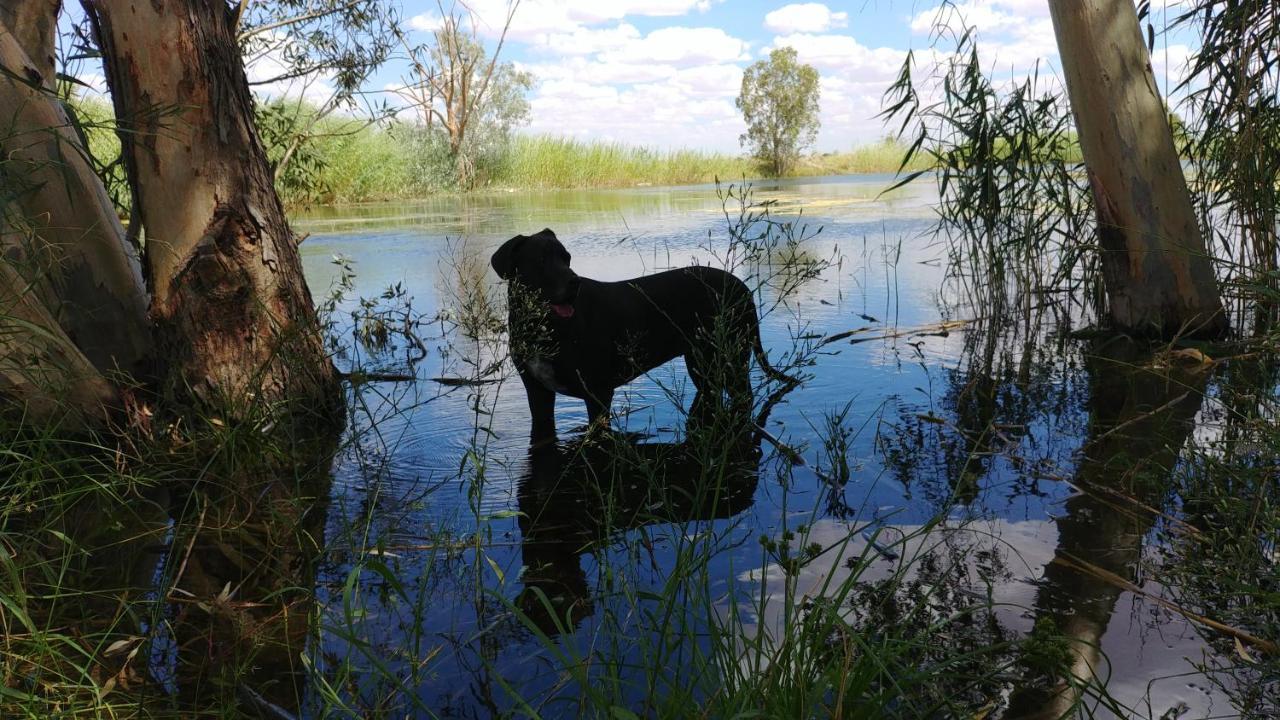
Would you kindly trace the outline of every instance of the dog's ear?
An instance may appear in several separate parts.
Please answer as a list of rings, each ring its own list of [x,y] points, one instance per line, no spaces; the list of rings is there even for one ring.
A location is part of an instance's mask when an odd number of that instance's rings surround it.
[[[515,253],[519,246],[529,238],[522,235],[517,235],[507,241],[495,251],[491,258],[491,265],[501,279],[510,279],[515,269]]]
[[[545,228],[532,237],[544,240],[550,242],[555,249],[558,255],[563,259],[566,264],[571,262],[571,255],[550,228]]]

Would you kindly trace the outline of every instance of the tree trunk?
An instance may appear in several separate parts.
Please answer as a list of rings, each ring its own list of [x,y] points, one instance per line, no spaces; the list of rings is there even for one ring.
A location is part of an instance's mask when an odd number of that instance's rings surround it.
[[[0,4],[0,32],[7,32],[27,54],[29,61],[22,76],[52,91],[56,85],[56,61],[55,54],[56,24],[62,0],[11,0]],[[12,66],[6,64],[7,69],[17,69]]]
[[[1096,201],[1103,272],[1113,325],[1130,334],[1167,337],[1177,334],[1217,335],[1227,328],[1213,270],[1177,154],[1162,99],[1158,92],[1132,0],[1050,0],[1049,5],[1081,147]]]
[[[335,370],[324,352],[309,291],[303,278],[297,245],[272,182],[272,174],[254,124],[253,105],[235,35],[232,9],[222,0],[82,0],[97,33],[119,122],[126,166],[140,206],[136,208],[144,229],[158,350],[170,363],[169,388],[243,415],[253,406],[324,412],[330,420],[338,392]]]
[[[107,409],[118,404],[114,389],[65,335],[39,299],[28,291],[26,283],[10,264],[0,260],[0,396],[17,405],[22,416],[29,422],[38,423],[65,421],[77,427],[89,424],[99,425],[106,419]]]
[[[135,371],[150,349],[150,332],[146,317],[146,298],[140,265],[100,181],[86,158],[86,151],[61,102],[36,81],[50,70],[39,70],[19,41],[30,42],[35,53],[46,53],[51,45],[55,16],[40,22],[27,12],[27,28],[41,28],[50,35],[0,32],[0,120],[0,151],[5,159],[0,171],[13,199],[0,220],[0,250],[28,287],[20,292],[32,292],[58,326],[99,371]],[[56,14],[57,3],[23,3],[28,11],[37,6]]]
[[[16,404],[25,421],[39,423],[102,424],[120,398],[103,374],[116,369],[132,371],[150,349],[145,296],[138,260],[124,241],[124,232],[61,103],[49,92],[55,85],[53,47],[59,1],[5,3],[0,14],[0,177],[10,198],[0,205],[0,396]]]

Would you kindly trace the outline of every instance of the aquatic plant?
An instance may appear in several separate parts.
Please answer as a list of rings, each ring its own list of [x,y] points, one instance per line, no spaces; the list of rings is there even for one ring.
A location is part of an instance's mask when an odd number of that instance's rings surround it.
[[[1054,79],[1040,76],[1039,70],[999,92],[980,65],[976,37],[970,28],[959,35],[954,51],[939,66],[925,67],[926,77],[918,77],[915,56],[910,53],[885,95],[885,119],[899,127],[899,137],[909,146],[901,160],[899,186],[926,175],[933,177],[939,190],[938,220],[934,232],[947,248],[947,269],[958,311],[998,322],[1018,308],[1046,302],[1061,306],[1064,316],[1086,321],[1106,313],[1093,231],[1092,199],[1079,164],[1070,122],[1070,111]],[[927,103],[923,98],[938,89],[938,100]],[[912,163],[927,168],[908,172]]]

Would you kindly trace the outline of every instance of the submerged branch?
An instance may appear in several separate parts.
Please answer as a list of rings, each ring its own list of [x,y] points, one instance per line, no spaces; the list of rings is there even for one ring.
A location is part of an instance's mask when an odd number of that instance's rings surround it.
[[[1269,654],[1280,654],[1280,647],[1273,641],[1258,637],[1246,631],[1192,612],[1169,600],[1148,592],[1134,583],[1118,575],[1070,554],[1061,553],[1052,561],[1094,577],[1123,590],[1130,592],[1152,601],[1194,622],[1250,644]]]
[[[884,333],[879,335],[850,340],[850,344],[877,340],[920,335],[940,335],[949,334],[950,331],[962,328],[977,321],[977,319],[947,321],[903,330]],[[816,346],[821,347],[875,329],[869,326],[864,326],[825,337]]]

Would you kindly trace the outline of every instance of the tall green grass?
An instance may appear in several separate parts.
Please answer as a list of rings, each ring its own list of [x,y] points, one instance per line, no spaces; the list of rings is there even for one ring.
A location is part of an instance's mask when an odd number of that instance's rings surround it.
[[[450,158],[440,138],[411,123],[395,121],[374,122],[335,114],[314,120],[315,109],[292,102],[272,102],[258,108],[259,130],[270,161],[279,164],[298,133],[305,135],[277,179],[277,190],[287,205],[298,206],[396,200],[458,191]],[[605,141],[518,133],[503,145],[488,149],[478,160],[476,189],[583,189],[704,184],[720,179],[762,177],[763,169],[755,160],[738,154],[692,149],[658,149]],[[897,140],[888,138],[846,151],[806,155],[793,167],[790,177],[896,172],[908,147]],[[104,100],[80,98],[73,103],[86,128],[91,151],[110,180],[109,185],[120,208],[128,207],[128,193],[119,159],[120,146],[112,128],[112,110]],[[907,170],[925,169],[924,158],[912,158]]]
[[[718,178],[760,177],[762,170],[756,160],[738,155],[689,149],[663,150],[612,143],[541,135],[516,137],[489,182],[500,187],[544,189],[675,185],[709,183]],[[803,156],[790,173],[792,177],[893,172],[898,169],[907,146],[892,139],[884,139],[873,144],[857,147],[847,152],[831,152]],[[923,168],[923,160],[913,160],[908,169]]]
[[[674,150],[658,150],[600,141],[586,141],[565,137],[519,135],[515,137],[489,179],[490,184],[501,187],[546,189],[560,188],[624,187],[639,185],[673,185],[707,183],[718,178],[736,178],[756,174],[754,163],[748,159],[727,154],[686,149]]]

